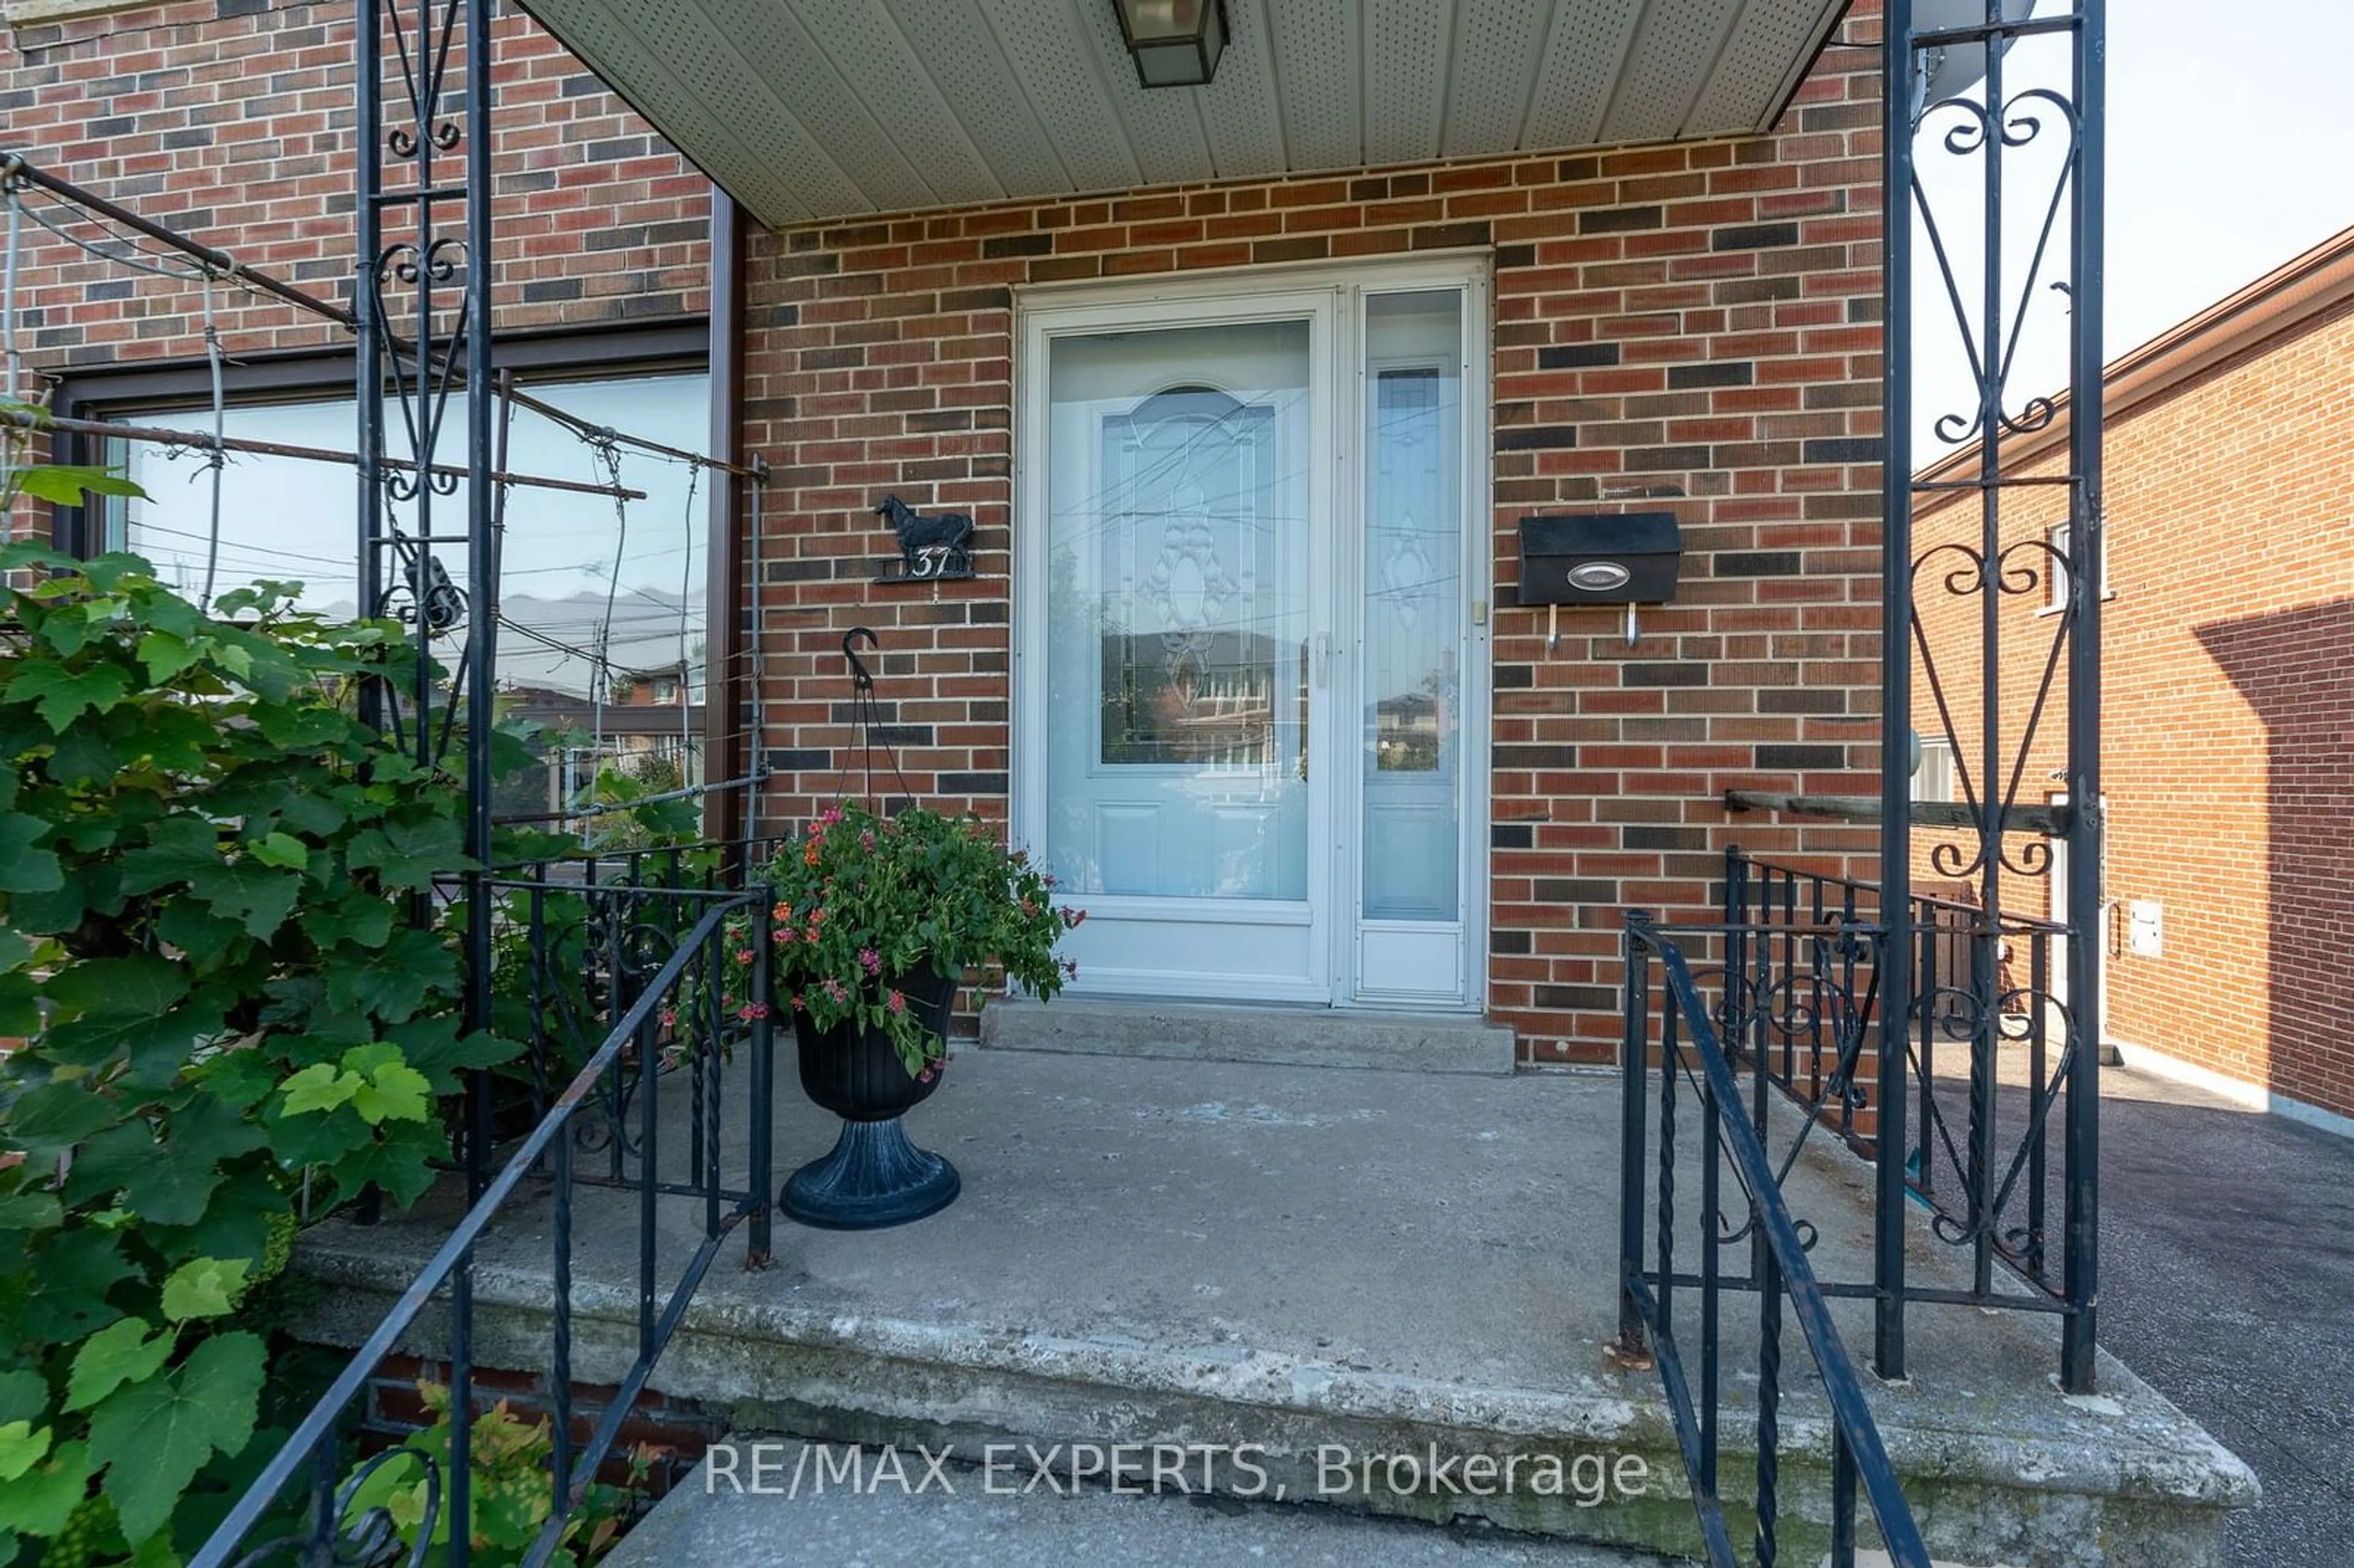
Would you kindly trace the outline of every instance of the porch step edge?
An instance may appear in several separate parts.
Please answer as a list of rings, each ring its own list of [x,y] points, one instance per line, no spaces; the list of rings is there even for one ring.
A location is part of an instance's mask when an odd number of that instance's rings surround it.
[[[1691,1552],[1697,1543],[1671,1425],[1652,1379],[1602,1370],[1599,1346],[1566,1347],[1561,1386],[1544,1390],[1437,1381],[1326,1363],[1233,1343],[1172,1346],[826,1312],[779,1300],[756,1306],[699,1300],[690,1306],[648,1388],[727,1418],[728,1425],[843,1443],[957,1445],[1182,1440],[1261,1447],[1314,1501],[1442,1523],[1459,1521],[1628,1548]],[[1939,1559],[2000,1562],[2023,1552],[2041,1568],[2221,1568],[2224,1517],[2256,1499],[2249,1469],[2104,1352],[2100,1410],[2074,1409],[2062,1399],[1999,1433],[1942,1430],[1881,1411],[1882,1436]],[[1564,1498],[1319,1495],[1299,1481],[1335,1443],[1359,1454],[1529,1454],[1643,1456],[1662,1489],[1597,1510]],[[408,1280],[406,1263],[353,1245],[322,1246],[313,1234],[297,1251],[297,1270],[325,1287],[295,1331],[314,1342],[349,1347],[362,1341]],[[543,1365],[552,1302],[546,1275],[486,1265],[476,1268],[474,1354],[481,1366]],[[573,1376],[588,1383],[618,1383],[636,1351],[638,1303],[633,1289],[575,1282]],[[1792,1400],[1784,1406],[1783,1496],[1797,1550],[1829,1496],[1829,1428],[1819,1413]],[[427,1358],[446,1354],[446,1319],[434,1308],[398,1350]],[[1738,1422],[1723,1433],[1728,1474],[1754,1463]]]
[[[1448,1530],[1327,1509],[1177,1492],[1118,1494],[1096,1484],[1067,1491],[1022,1489],[1024,1475],[952,1467],[928,1473],[922,1457],[898,1457],[907,1467],[906,1484],[883,1482],[870,1467],[857,1481],[811,1491],[806,1480],[819,1456],[838,1478],[851,1461],[840,1448],[748,1434],[730,1438],[734,1486],[706,1459],[615,1545],[606,1568],[661,1568],[683,1563],[726,1563],[732,1568],[791,1568],[812,1562],[926,1562],[1044,1568],[1093,1568],[1114,1562],[1130,1568],[1263,1568],[1267,1563],[1355,1568],[1675,1568],[1686,1560],[1649,1552],[1487,1531]],[[777,1467],[757,1489],[744,1481],[749,1454]]]
[[[1472,1015],[1065,996],[1044,1003],[1027,999],[993,1000],[981,1011],[980,1042],[987,1049],[1496,1075],[1508,1075],[1515,1070],[1516,1046],[1513,1030]]]

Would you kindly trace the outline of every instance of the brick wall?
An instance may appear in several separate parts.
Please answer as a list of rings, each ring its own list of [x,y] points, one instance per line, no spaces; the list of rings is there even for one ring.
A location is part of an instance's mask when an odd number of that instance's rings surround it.
[[[1597,1060],[1615,1042],[1617,911],[1631,904],[1705,918],[1728,841],[1851,870],[1873,842],[1869,830],[1731,822],[1720,802],[1727,787],[1857,792],[1876,789],[1879,291],[1876,59],[1863,51],[1830,50],[1775,134],[1760,139],[1396,169],[874,218],[753,236],[748,260],[748,444],[776,466],[763,601],[772,816],[804,817],[835,792],[846,741],[839,636],[854,622],[876,628],[901,763],[919,793],[1002,820],[1006,810],[1013,374],[1017,291],[1028,284],[1472,248],[1494,260],[1494,743],[1490,1012],[1519,1029],[1525,1061]],[[1564,613],[1559,654],[1547,654],[1542,611],[1512,608],[1517,518],[1531,511],[1617,505],[1673,508],[1688,550],[1678,603],[1644,613],[1641,642],[1626,647],[1616,611]],[[892,544],[869,510],[881,493],[976,516],[978,580],[885,596],[868,582]]]
[[[2354,713],[2354,558],[2347,551],[2354,467],[2354,306],[2345,307],[2210,370],[2109,422],[2105,462],[2109,599],[2105,606],[2104,775],[2109,808],[2107,1034],[2315,1106],[2354,1115],[2354,987],[2345,962],[2354,938],[2354,888],[2342,869],[2354,830],[2349,715]],[[1977,600],[1940,599],[1924,580],[1924,614],[1965,737],[1977,733]],[[2004,612],[2003,717],[2014,747],[2056,618],[2038,617],[2041,592],[2015,597]],[[2064,760],[2064,685],[2030,755],[2020,797],[2039,804]],[[2035,537],[2065,515],[2065,503],[2049,490],[2012,499],[2001,514],[2006,544]],[[2126,946],[2125,904],[2158,898],[2166,918],[2162,956],[2137,957]],[[1976,535],[1975,508],[1947,506],[1924,514],[1922,544]],[[2049,890],[2041,878],[2011,877],[2005,907],[2041,916]],[[2028,465],[2029,474],[2065,472],[2056,457]],[[1925,699],[1914,720],[1925,735],[1938,726]]]
[[[186,232],[296,285],[348,305],[354,265],[353,8],[342,4],[195,0],[0,32],[0,145],[146,217]],[[500,330],[703,313],[706,307],[708,184],[531,20],[509,9],[496,23],[496,301]],[[28,223],[19,283],[23,347],[42,368],[201,353],[201,290],[89,258]],[[271,300],[225,291],[220,300],[223,344],[231,354],[337,343],[345,334]],[[75,224],[75,234],[99,239],[102,231]]]
[[[1725,842],[1855,870],[1868,831],[1729,821],[1717,802],[1725,787],[1869,791],[1874,744],[1878,240],[1876,58],[1829,50],[1774,135],[1752,140],[1412,168],[886,217],[751,237],[747,437],[779,472],[768,502],[766,638],[773,816],[800,817],[834,789],[843,741],[837,639],[860,620],[884,631],[903,761],[928,793],[1001,817],[1006,808],[1013,291],[1057,280],[1469,248],[1493,257],[1495,577],[1491,1003],[1534,1062],[1592,1058],[1614,1040],[1615,925],[1624,905],[1703,914]],[[196,1],[16,29],[0,63],[8,143],[81,183],[323,293],[346,294],[351,259],[349,16],[342,6]],[[498,316],[502,331],[705,310],[706,185],[525,17],[500,21]],[[1613,613],[1567,614],[1559,654],[1547,654],[1539,613],[1511,608],[1513,524],[1532,510],[1642,504],[1678,512],[1689,551],[1679,603],[1646,613],[1641,644],[1625,648]],[[30,352],[43,367],[193,355],[202,300],[182,282],[127,274],[34,233],[23,282]],[[881,599],[865,581],[889,546],[867,509],[882,491],[979,515],[981,581]],[[336,334],[275,304],[238,301],[222,318],[231,354],[334,343]]]
[[[627,1482],[629,1456],[642,1453],[650,1465],[643,1489],[649,1499],[659,1499],[692,1472],[708,1447],[729,1435],[730,1423],[699,1406],[649,1390],[640,1392],[618,1430],[612,1454],[599,1469],[599,1479],[617,1486]],[[434,1417],[421,1397],[421,1383],[449,1388],[452,1372],[446,1361],[397,1354],[385,1358],[366,1383],[360,1424],[366,1441],[388,1446],[432,1425]],[[516,1418],[537,1425],[554,1422],[557,1407],[553,1384],[547,1375],[479,1367],[472,1368],[472,1408],[483,1413],[503,1403]],[[570,1388],[570,1431],[575,1445],[588,1442],[620,1394],[619,1387],[575,1383]]]

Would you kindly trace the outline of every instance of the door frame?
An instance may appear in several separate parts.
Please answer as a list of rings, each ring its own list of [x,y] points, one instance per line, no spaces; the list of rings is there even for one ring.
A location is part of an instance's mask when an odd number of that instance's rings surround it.
[[[1486,1001],[1490,771],[1492,511],[1491,260],[1486,251],[1456,251],[1413,258],[1229,269],[1127,281],[1029,285],[1016,288],[1012,457],[1010,831],[1016,843],[1037,845],[1044,839],[1047,743],[1044,598],[1049,582],[1046,528],[1048,466],[1033,449],[1048,424],[1046,353],[1052,337],[1148,324],[1157,306],[1169,309],[1171,327],[1320,316],[1331,324],[1320,344],[1311,334],[1310,398],[1321,390],[1324,407],[1311,408],[1311,429],[1333,460],[1321,489],[1334,542],[1327,561],[1314,563],[1310,625],[1336,635],[1331,677],[1310,695],[1327,739],[1316,758],[1355,757],[1362,741],[1362,681],[1365,408],[1364,302],[1367,294],[1459,289],[1462,292],[1461,581],[1467,608],[1461,701],[1459,998],[1434,1003],[1381,992],[1357,974],[1361,913],[1359,849],[1363,789],[1336,787],[1311,796],[1310,920],[1320,913],[1312,974],[1301,988],[1267,994],[1265,1001],[1479,1013]],[[1281,924],[1298,916],[1251,900],[1152,901],[1156,918]],[[1140,995],[1229,995],[1214,979],[1171,971],[1167,982]],[[1118,907],[1116,896],[1089,895],[1090,907]]]

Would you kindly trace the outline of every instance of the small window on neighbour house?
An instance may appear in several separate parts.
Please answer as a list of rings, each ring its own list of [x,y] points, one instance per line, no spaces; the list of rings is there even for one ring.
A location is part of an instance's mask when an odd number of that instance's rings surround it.
[[[2057,613],[2067,609],[2069,578],[2066,564],[2072,546],[2073,526],[2068,521],[2052,525],[2047,531],[2047,539],[2053,555],[2044,561],[2046,589],[2043,613]],[[2101,564],[2100,593],[2105,600],[2114,597],[2114,591],[2108,580],[2105,556]]]
[[[1920,764],[1913,778],[1910,798],[1915,802],[1952,803],[1957,797],[1955,755],[1951,742],[1943,738],[1924,738],[1920,747]]]
[[[545,785],[525,785],[535,801],[506,801],[510,809],[554,809],[604,767],[700,780],[706,637],[707,486],[684,465],[619,448],[620,486],[646,493],[621,512],[601,496],[512,486],[502,508],[497,681],[506,710],[559,734]],[[205,455],[143,442],[109,441],[106,458],[143,487],[146,496],[116,504],[106,520],[105,545],[146,556],[163,580],[194,599],[209,573],[215,596],[264,577],[301,582],[300,606],[335,618],[356,613],[356,479],[348,466],[232,453],[222,471],[219,541],[211,542],[212,482]],[[525,384],[535,397],[586,421],[693,451],[708,444],[709,376],[701,370],[580,372]],[[357,424],[351,397],[229,403],[223,423],[227,435],[334,450],[352,450]],[[596,483],[611,478],[594,450],[567,428],[518,407],[507,430],[508,471]],[[209,408],[108,404],[103,415],[122,422],[179,428],[210,424]],[[435,533],[462,532],[467,503],[463,489],[432,500]],[[633,686],[648,687],[671,716],[630,712]],[[441,564],[466,588],[463,549],[441,546]],[[462,395],[453,398],[443,427],[463,440]],[[628,672],[666,667],[673,673],[634,682]]]

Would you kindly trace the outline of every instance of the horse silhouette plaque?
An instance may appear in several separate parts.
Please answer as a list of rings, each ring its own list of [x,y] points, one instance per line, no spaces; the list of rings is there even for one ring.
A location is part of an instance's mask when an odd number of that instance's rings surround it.
[[[973,577],[970,546],[975,524],[970,515],[946,513],[928,517],[919,515],[895,494],[885,496],[875,511],[889,521],[902,553],[898,570],[879,576],[878,582],[956,580]]]

